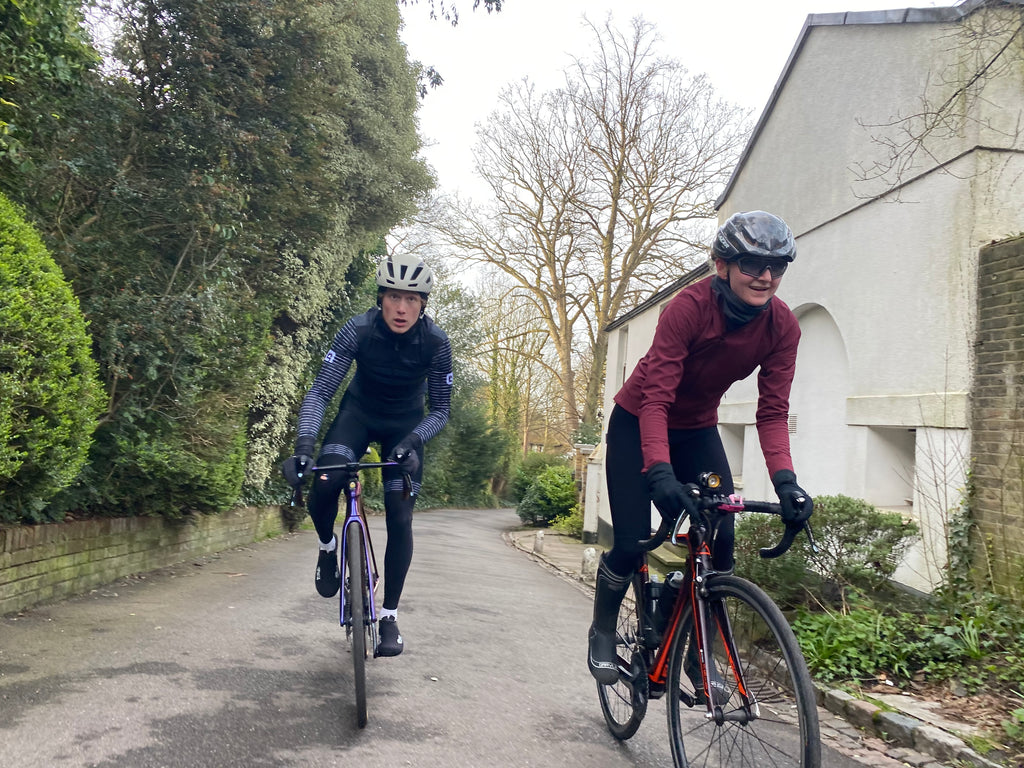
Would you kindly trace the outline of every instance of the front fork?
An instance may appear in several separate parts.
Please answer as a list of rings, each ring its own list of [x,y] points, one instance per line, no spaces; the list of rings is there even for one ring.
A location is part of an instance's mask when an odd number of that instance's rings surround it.
[[[364,573],[368,575],[368,604],[365,611],[366,620],[371,630],[374,650],[377,645],[377,633],[376,629],[377,615],[375,603],[375,592],[380,581],[369,532],[361,507],[361,484],[356,480],[351,480],[346,493],[348,512],[344,521],[341,543],[343,553],[347,552],[347,541],[351,522],[357,522],[363,545]],[[339,612],[340,625],[346,629],[346,639],[350,636],[352,630],[351,611],[348,602],[351,598],[347,577],[341,589]],[[353,564],[348,564],[350,570]]]
[[[708,717],[720,723],[727,720],[747,722],[759,716],[757,702],[748,689],[725,605],[720,601],[708,602],[707,580],[716,573],[711,566],[710,552],[691,553],[696,559],[696,578],[688,571],[664,633],[662,640],[674,638],[685,606],[687,591],[693,608],[694,622],[693,630],[701,662],[700,666],[706,701]],[[728,662],[728,668],[743,702],[743,706],[731,713],[723,713],[722,708],[714,704],[709,668],[714,662],[712,645],[715,630],[722,639]],[[649,684],[652,699],[659,697],[666,688],[669,647],[663,643],[650,667]],[[696,705],[696,699],[682,691],[684,702],[689,706]],[[709,633],[706,628],[715,628]]]
[[[756,700],[748,688],[729,618],[722,600],[708,601],[708,577],[715,574],[710,568],[710,556],[697,568],[698,574],[692,586],[691,598],[695,607],[695,615],[699,614],[699,620],[695,620],[695,632],[701,663],[702,680],[709,718],[720,724],[726,721],[746,722],[759,718],[759,709]],[[714,664],[713,643],[715,632],[722,640],[727,663],[727,672],[735,684],[743,705],[728,713],[724,713],[722,707],[714,703],[710,670]],[[727,686],[730,681],[724,681]]]

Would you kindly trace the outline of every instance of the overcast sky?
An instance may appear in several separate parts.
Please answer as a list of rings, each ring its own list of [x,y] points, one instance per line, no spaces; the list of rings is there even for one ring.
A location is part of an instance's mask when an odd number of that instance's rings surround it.
[[[476,140],[475,126],[497,107],[497,95],[504,85],[528,77],[546,90],[560,86],[571,55],[586,58],[592,46],[592,33],[583,27],[582,14],[600,26],[610,11],[617,27],[628,31],[631,18],[639,15],[656,26],[662,41],[661,52],[681,62],[692,74],[707,73],[720,96],[753,110],[755,120],[765,105],[809,13],[907,8],[909,6],[875,0],[506,0],[500,14],[471,9],[473,0],[454,0],[460,11],[460,24],[454,28],[442,21],[430,21],[425,0],[403,10],[405,25],[401,35],[412,59],[437,68],[445,79],[444,86],[429,92],[419,112],[421,132],[430,145],[424,155],[437,172],[442,190],[479,196],[483,187],[473,180],[471,149]],[[917,0],[910,7],[954,6],[953,0]]]

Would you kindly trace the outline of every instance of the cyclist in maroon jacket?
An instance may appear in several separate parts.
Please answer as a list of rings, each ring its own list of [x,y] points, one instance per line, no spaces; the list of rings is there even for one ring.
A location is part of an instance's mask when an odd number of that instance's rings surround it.
[[[683,484],[696,481],[700,472],[713,471],[722,476],[724,493],[733,493],[733,481],[717,426],[717,408],[726,390],[759,367],[756,424],[762,451],[787,524],[803,523],[810,515],[814,504],[797,483],[790,455],[788,425],[789,398],[801,329],[790,309],[774,295],[796,251],[793,233],[781,218],[762,211],[734,213],[720,228],[710,251],[716,274],[684,289],[669,302],[659,319],[652,345],[616,396],[608,426],[606,472],[614,536],[613,548],[600,559],[587,663],[597,681],[610,685],[618,680],[615,664],[615,630],[619,605],[642,555],[638,542],[650,535],[650,501],[665,516],[674,518],[693,503]],[[713,563],[717,570],[730,570],[733,564],[733,517],[726,514],[713,521]]]

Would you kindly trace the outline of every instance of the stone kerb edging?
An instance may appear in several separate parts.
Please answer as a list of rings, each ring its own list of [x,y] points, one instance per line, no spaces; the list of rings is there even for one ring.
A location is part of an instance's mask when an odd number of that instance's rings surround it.
[[[837,689],[830,689],[815,682],[818,704],[843,719],[892,745],[894,749],[890,755],[906,762],[910,751],[927,755],[944,762],[955,762],[980,768],[1003,768],[999,764],[991,761],[974,751],[961,739],[949,731],[913,717],[903,712],[890,710]]]

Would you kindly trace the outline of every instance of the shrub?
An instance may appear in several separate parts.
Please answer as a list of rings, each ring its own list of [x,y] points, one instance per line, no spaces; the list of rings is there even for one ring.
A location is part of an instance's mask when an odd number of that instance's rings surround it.
[[[101,391],[96,378],[97,367],[90,354],[91,340],[77,300],[35,230],[25,221],[20,211],[5,197],[0,194],[0,521],[39,522],[47,518],[43,511],[47,500],[75,479],[86,460],[101,403]]]
[[[577,504],[570,513],[559,517],[554,520],[551,527],[570,536],[577,538],[582,538],[583,526],[583,509]]]
[[[849,590],[867,592],[885,587],[918,531],[916,523],[904,520],[898,513],[881,511],[866,502],[841,495],[816,497],[812,524],[818,551],[812,551],[807,538],[800,534],[789,552],[774,560],[763,560],[758,553],[759,547],[773,545],[781,535],[782,528],[777,519],[766,515],[746,515],[737,523],[736,542],[736,571],[763,587],[783,607],[799,605],[808,593],[819,601],[829,602],[837,597],[841,599]]]
[[[812,552],[804,537],[800,537],[800,547],[813,569],[827,579],[840,585],[869,590],[877,589],[886,584],[901,561],[908,546],[916,539],[919,529],[914,522],[906,520],[898,513],[881,511],[864,501],[841,495],[820,497],[816,499],[813,520],[818,552]]]
[[[568,467],[565,459],[551,454],[530,452],[523,459],[515,471],[511,488],[514,501],[518,503],[523,500],[528,490],[538,475],[551,466],[557,466]]]
[[[571,514],[577,504],[577,492],[571,471],[565,466],[552,465],[544,469],[531,484],[517,508],[517,513],[522,521],[528,525],[547,526],[557,519]]]

